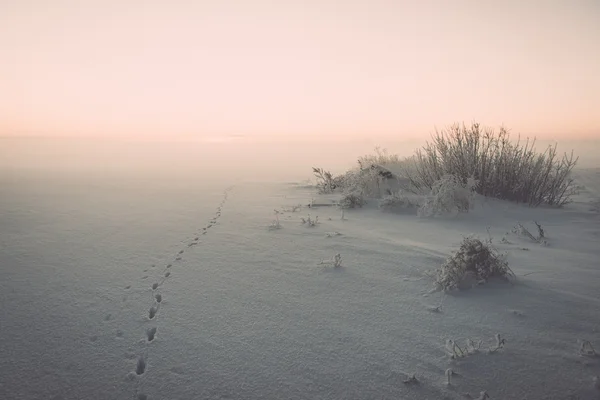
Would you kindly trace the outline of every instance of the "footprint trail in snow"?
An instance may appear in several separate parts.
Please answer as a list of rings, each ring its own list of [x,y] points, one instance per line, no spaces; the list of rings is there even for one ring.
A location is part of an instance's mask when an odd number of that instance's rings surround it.
[[[160,309],[163,299],[161,291],[166,282],[172,275],[173,270],[176,265],[181,265],[185,252],[191,248],[200,244],[200,236],[207,234],[208,229],[216,225],[222,213],[223,208],[233,187],[233,185],[225,189],[222,199],[218,206],[214,215],[205,226],[201,228],[185,246],[185,249],[180,249],[175,255],[172,262],[168,263],[160,274],[162,278],[148,286],[152,294],[152,304],[149,305],[146,318],[147,322],[152,322],[153,325],[145,329],[143,342],[145,346],[143,353],[138,356],[136,365],[134,371],[127,374],[128,378],[136,382],[136,386],[135,390],[137,399],[147,399],[148,395],[144,393],[139,386],[142,381],[135,378],[142,378],[147,371],[149,354],[148,353],[149,347],[155,340],[158,335],[159,330],[156,324],[160,314]],[[147,276],[142,276],[142,281],[148,278]],[[125,289],[130,289],[132,285],[128,285]]]

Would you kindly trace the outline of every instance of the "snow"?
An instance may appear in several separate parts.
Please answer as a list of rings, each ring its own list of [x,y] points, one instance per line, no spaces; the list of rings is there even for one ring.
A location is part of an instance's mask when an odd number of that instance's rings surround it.
[[[3,171],[0,201],[0,300],[0,399],[370,399],[456,399],[477,398],[483,390],[493,399],[600,399],[594,378],[600,374],[600,357],[580,356],[581,340],[587,340],[600,352],[600,213],[600,168],[578,169],[576,177],[585,188],[565,209],[532,208],[508,202],[477,198],[474,210],[456,217],[420,218],[409,213],[380,212],[372,200],[365,208],[343,212],[330,205],[335,196],[318,196],[312,187],[299,180],[235,179],[231,176],[195,181],[196,171],[140,176],[45,173],[40,170]],[[468,233],[487,238],[487,226],[498,249],[507,252],[509,264],[518,277],[514,284],[493,281],[458,293],[438,293],[426,273],[438,267]],[[468,339],[483,342],[479,352],[460,359],[450,359],[445,348],[449,338],[463,348]],[[535,220],[545,228],[547,246],[509,232],[518,222],[535,232]],[[504,348],[489,354],[497,333],[507,340]],[[320,219],[316,227],[300,223],[309,215]],[[323,263],[341,254],[342,267]],[[281,229],[269,228],[278,209]],[[301,209],[282,211],[300,203]],[[323,206],[306,207],[312,201]],[[452,371],[450,386],[446,373]]]

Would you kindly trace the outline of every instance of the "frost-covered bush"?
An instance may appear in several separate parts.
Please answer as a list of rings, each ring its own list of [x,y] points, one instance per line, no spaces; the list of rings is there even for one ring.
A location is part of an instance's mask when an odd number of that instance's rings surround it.
[[[325,194],[332,193],[337,189],[342,189],[342,176],[338,176],[334,177],[330,171],[326,171],[322,168],[313,167],[313,173],[317,180],[317,186],[319,193]]]
[[[466,236],[461,244],[459,250],[452,254],[435,273],[435,283],[441,290],[466,289],[476,284],[485,283],[489,278],[496,277],[507,279],[512,279],[516,277],[509,267],[504,255],[499,254],[490,244],[482,242],[480,239],[472,236]]]
[[[467,179],[465,183],[461,182],[458,178],[452,175],[447,175],[435,182],[431,190],[430,196],[423,202],[418,211],[418,216],[435,216],[445,214],[456,214],[462,212],[468,212],[473,205],[474,193],[474,189],[478,182],[471,178]]]
[[[360,193],[364,196],[369,197],[380,197],[381,185],[383,178],[376,169],[368,169],[353,169],[348,171],[340,177],[341,186],[346,193]]]
[[[463,181],[472,176],[479,181],[476,189],[479,194],[496,198],[525,203],[535,207],[541,204],[560,206],[568,203],[577,190],[571,173],[577,162],[572,153],[560,155],[557,151],[557,146],[551,146],[539,153],[535,147],[535,140],[511,141],[508,130],[503,127],[497,132],[490,128],[481,127],[477,122],[469,126],[456,124],[435,133],[431,142],[416,152],[412,170],[406,170],[412,186],[418,189],[432,189],[436,181],[449,174],[459,177]]]
[[[399,191],[383,197],[379,203],[379,208],[384,211],[393,212],[399,212],[409,210],[417,210],[421,205],[422,201],[423,200],[414,195],[410,195],[402,191]]]
[[[362,170],[363,169],[370,165],[387,165],[401,163],[402,159],[399,155],[395,154],[390,154],[387,149],[383,149],[379,147],[375,147],[375,154],[371,154],[359,157],[358,162]]]
[[[361,207],[366,204],[366,200],[365,200],[363,195],[360,191],[354,190],[356,191],[351,191],[343,194],[343,197],[340,199],[339,204],[340,208],[344,209],[355,208]]]

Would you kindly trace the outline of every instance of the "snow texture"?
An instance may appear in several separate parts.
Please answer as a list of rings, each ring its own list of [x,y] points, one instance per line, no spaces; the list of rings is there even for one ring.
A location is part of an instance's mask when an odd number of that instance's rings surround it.
[[[580,352],[582,340],[600,349],[600,215],[597,209],[600,169],[577,170],[585,190],[563,209],[533,208],[500,201],[478,199],[472,210],[453,217],[419,218],[416,213],[386,214],[370,203],[361,209],[347,209],[342,220],[337,206],[307,207],[311,204],[331,204],[331,198],[318,196],[310,186],[300,183],[213,182],[188,184],[158,178],[148,181],[105,181],[91,177],[69,180],[58,177],[44,179],[3,177],[0,201],[1,303],[0,326],[0,399],[372,399],[463,399],[467,396],[495,399],[599,399],[600,357]],[[435,291],[430,274],[459,246],[463,235],[487,236],[487,226],[497,248],[507,254],[507,261],[517,277],[514,283],[494,282],[449,294]],[[541,223],[549,246],[538,246],[509,232],[516,223]],[[466,356],[450,358],[446,343],[458,344]],[[344,259],[338,268],[321,264],[339,254]],[[311,228],[300,221],[309,214],[320,222]],[[270,229],[276,209],[279,229]],[[500,240],[508,232],[506,244]]]

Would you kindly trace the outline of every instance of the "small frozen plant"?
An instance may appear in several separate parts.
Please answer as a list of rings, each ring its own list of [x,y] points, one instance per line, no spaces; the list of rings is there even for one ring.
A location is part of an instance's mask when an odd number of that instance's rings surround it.
[[[480,340],[467,339],[466,344],[462,348],[454,339],[447,339],[446,342],[445,349],[448,355],[452,359],[458,359],[467,357],[467,356],[476,354],[480,352],[482,341]],[[501,338],[499,334],[496,334],[495,337],[496,342],[495,346],[488,349],[488,352],[491,353],[495,352],[504,347],[505,340]]]
[[[448,368],[445,372],[446,379],[446,383],[447,385],[451,385],[452,375],[453,377],[454,373],[452,369]]]
[[[494,353],[504,348],[505,343],[505,339],[501,337],[502,336],[498,333],[496,334],[495,335],[495,342],[494,346],[489,348],[488,351],[490,353]]]
[[[301,218],[302,224],[312,227],[314,227],[319,223],[318,218],[318,216],[315,217],[315,219],[312,219],[310,215],[310,214],[306,217],[308,218]]]
[[[467,352],[466,352],[452,339],[447,339],[446,341],[446,345],[445,347],[447,352],[451,359],[454,359],[463,358],[467,356]]]
[[[508,265],[505,256],[500,254],[490,245],[473,236],[466,236],[463,240],[458,251],[451,255],[435,273],[435,284],[441,290],[449,291],[456,289],[467,289],[477,284],[485,283],[489,278],[498,277],[509,280],[516,277]]]
[[[295,205],[288,207],[284,208],[284,211],[288,212],[292,212],[292,213],[296,212],[302,208],[302,205],[300,204],[296,205]]]
[[[579,354],[583,356],[591,357],[595,357],[599,355],[595,352],[595,350],[590,341],[586,340],[581,340],[580,343]]]
[[[481,340],[477,341],[471,339],[467,339],[467,341],[466,350],[468,354],[474,354],[479,352],[482,342]]]
[[[337,236],[341,236],[341,233],[337,232],[338,231],[335,231],[331,232],[326,232],[326,237],[330,238],[333,237]]]
[[[407,379],[402,382],[405,384],[410,385],[419,384],[419,380],[416,378],[416,374],[412,374],[414,375],[408,377]]]
[[[279,216],[281,212],[279,210],[275,209],[274,212],[275,218],[272,222],[270,228],[273,229],[280,229],[281,227],[280,223]]]
[[[534,236],[523,224],[519,223],[512,229],[512,233],[513,233],[521,237],[525,237],[536,243],[538,243],[544,246],[548,246],[548,242],[545,239],[545,233],[543,228],[538,222],[534,221],[535,224],[538,230],[538,237]]]
[[[342,260],[341,255],[342,254],[338,253],[333,257],[335,258],[328,260],[323,260],[318,264],[321,265],[332,265],[334,268],[338,268],[342,266]]]
[[[486,391],[481,391],[478,397],[476,398],[475,398],[471,395],[468,393],[466,393],[462,396],[468,399],[477,400],[485,400],[490,399],[490,397]]]
[[[540,224],[536,221],[534,221],[535,224],[538,230],[538,239],[543,239],[545,237],[545,233],[544,230]]]

